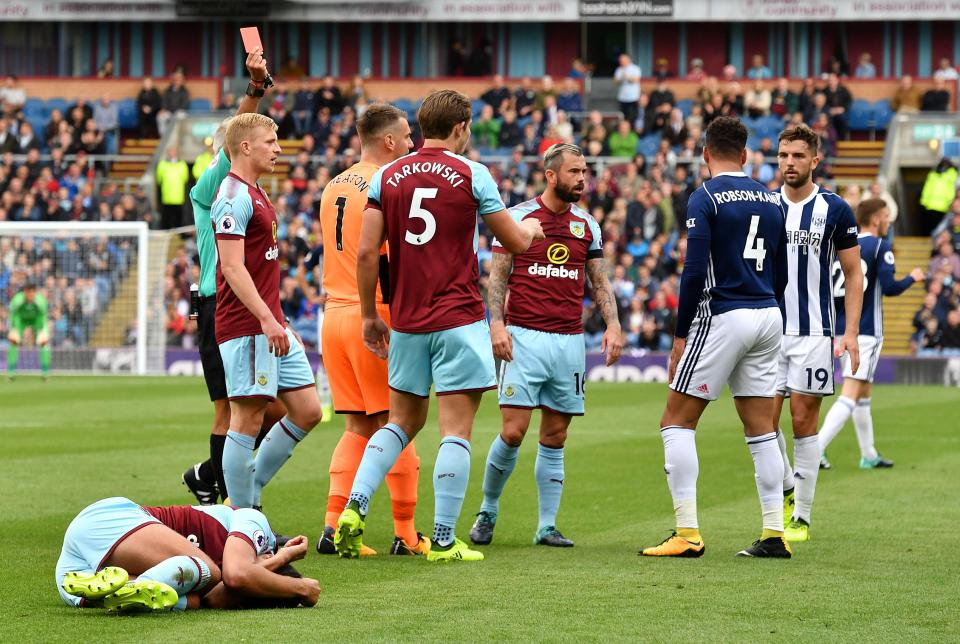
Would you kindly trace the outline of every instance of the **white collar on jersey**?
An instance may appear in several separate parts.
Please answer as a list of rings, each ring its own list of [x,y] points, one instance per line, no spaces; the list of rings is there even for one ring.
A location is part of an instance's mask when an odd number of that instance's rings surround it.
[[[737,172],[724,172],[718,173],[711,178],[714,178],[723,176],[740,177],[746,177],[746,175],[742,170]]]
[[[783,201],[791,205],[799,206],[804,205],[814,198],[820,192],[820,188],[817,184],[813,184],[813,189],[810,195],[798,202],[794,202],[790,201],[787,197],[783,186],[782,185],[779,191],[781,193]]]

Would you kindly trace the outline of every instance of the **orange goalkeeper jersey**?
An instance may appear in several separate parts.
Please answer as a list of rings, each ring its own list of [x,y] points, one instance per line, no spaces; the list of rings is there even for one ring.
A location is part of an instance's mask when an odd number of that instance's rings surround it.
[[[366,207],[369,181],[380,167],[368,162],[360,161],[332,179],[323,190],[319,214],[324,247],[322,286],[327,296],[326,307],[359,305],[360,301],[358,292],[356,268],[363,213]],[[381,276],[377,288],[377,304],[384,303],[381,287],[385,284],[386,256],[386,244],[381,250]]]

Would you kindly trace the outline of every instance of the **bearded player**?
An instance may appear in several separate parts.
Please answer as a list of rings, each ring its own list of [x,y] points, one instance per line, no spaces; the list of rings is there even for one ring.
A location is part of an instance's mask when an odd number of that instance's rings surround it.
[[[478,286],[477,225],[478,214],[510,253],[524,253],[533,241],[544,237],[538,221],[531,218],[517,225],[504,206],[495,183],[486,167],[460,156],[470,141],[471,102],[466,96],[450,89],[430,93],[417,114],[425,141],[422,149],[381,168],[371,179],[359,244],[357,274],[365,345],[382,359],[388,357],[390,421],[371,436],[354,480],[347,507],[340,517],[334,542],[342,556],[358,555],[370,499],[401,453],[426,422],[431,386],[437,393],[441,440],[434,471],[435,517],[429,561],[482,561],[483,555],[455,537],[455,525],[461,511],[469,477],[471,429],[483,392],[497,386],[485,310]],[[375,296],[383,241],[389,241],[391,330],[377,312]]]
[[[494,356],[502,361],[498,387],[503,429],[489,449],[483,483],[484,499],[469,536],[474,544],[490,544],[498,515],[500,495],[517,462],[519,448],[529,426],[533,409],[541,409],[539,442],[534,472],[538,490],[539,514],[534,544],[571,548],[575,543],[562,535],[555,525],[564,483],[564,445],[572,417],[584,415],[585,353],[582,324],[584,273],[589,276],[597,304],[607,325],[601,344],[609,367],[619,359],[623,346],[616,302],[608,279],[600,229],[595,219],[575,205],[582,198],[587,168],[581,149],[574,145],[557,143],[545,152],[544,165],[547,188],[540,197],[512,208],[510,213],[518,223],[529,217],[539,220],[546,238],[531,245],[525,253],[514,256],[495,241],[488,300]]]
[[[333,538],[340,515],[346,505],[357,470],[371,436],[387,423],[390,400],[386,362],[365,348],[361,332],[360,300],[357,288],[357,253],[362,219],[371,178],[379,168],[407,154],[413,145],[405,112],[389,105],[376,104],[368,107],[356,124],[361,143],[360,160],[328,183],[323,192],[320,208],[320,219],[325,251],[323,255],[323,287],[326,297],[322,331],[323,362],[329,377],[335,412],[345,415],[345,430],[331,457],[329,497],[323,533],[316,544],[320,554],[336,554]],[[416,531],[414,520],[419,474],[419,460],[412,442],[402,451],[385,479],[392,500],[395,535],[390,554],[420,555],[428,553],[430,542]],[[376,289],[377,313],[385,322],[390,320],[387,275],[387,255],[380,253],[380,279]],[[364,544],[360,555],[368,556],[377,553]]]
[[[820,189],[812,180],[812,174],[819,162],[819,136],[806,125],[788,127],[779,135],[778,162],[784,181],[780,194],[786,217],[788,269],[788,282],[782,305],[784,330],[779,360],[774,425],[784,464],[784,491],[785,535],[788,541],[807,541],[820,459],[817,431],[822,397],[833,395],[833,357],[848,354],[855,371],[859,364],[858,333],[862,303],[863,283],[856,223],[849,205],[837,195]],[[835,315],[831,272],[834,261],[839,261],[850,294],[845,300],[846,329],[834,345]],[[794,459],[792,473],[786,451],[786,441],[778,428],[784,397],[789,397],[793,433]]]
[[[281,149],[277,142],[276,125],[270,118],[256,113],[238,115],[229,123],[225,139],[231,155],[231,171],[221,185],[211,211],[215,229],[218,253],[217,277],[216,336],[223,362],[230,408],[230,424],[223,456],[224,479],[232,504],[238,507],[261,506],[261,491],[319,420],[322,414],[313,374],[302,345],[284,324],[279,295],[280,273],[276,212],[257,181],[261,175],[272,172]],[[255,443],[268,404],[280,397],[288,413],[273,426],[254,456]]]

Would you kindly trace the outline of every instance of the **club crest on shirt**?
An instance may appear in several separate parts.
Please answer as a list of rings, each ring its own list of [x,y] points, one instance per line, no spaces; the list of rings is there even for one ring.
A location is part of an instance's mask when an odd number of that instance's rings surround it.
[[[571,234],[578,238],[582,239],[585,235],[585,223],[581,221],[572,221],[569,223],[569,227]]]
[[[512,398],[515,394],[515,390],[513,386],[511,385],[507,385],[504,389],[504,394],[506,398]]]
[[[278,237],[278,227],[277,222],[275,219],[272,223],[272,233],[273,241],[277,243]]]
[[[266,386],[267,382],[267,377],[265,373],[258,373],[257,383],[262,387]]]

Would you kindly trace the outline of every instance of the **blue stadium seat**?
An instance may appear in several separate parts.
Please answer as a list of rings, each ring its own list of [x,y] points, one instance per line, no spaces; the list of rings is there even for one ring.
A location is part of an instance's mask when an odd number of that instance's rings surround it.
[[[661,133],[657,133],[645,136],[639,140],[637,148],[637,154],[643,154],[646,158],[651,158],[655,156],[659,148],[661,137]]]
[[[402,98],[398,98],[393,101],[393,105],[399,109],[403,110],[407,114],[408,118],[414,117],[416,113],[417,105],[413,100]]]
[[[46,107],[49,113],[56,109],[60,110],[64,118],[67,118],[66,110],[70,103],[65,98],[51,98],[46,101]]]
[[[28,98],[24,104],[23,113],[25,117],[29,120],[34,117],[41,117],[45,119],[49,118],[49,112],[47,107],[43,100],[35,98]]]
[[[677,106],[682,112],[685,118],[689,116],[692,107],[694,103],[694,99],[682,99],[677,102],[676,108]]]
[[[195,98],[190,101],[188,108],[188,111],[192,112],[205,113],[212,111],[212,106],[210,100],[205,98]]]
[[[480,113],[483,107],[486,103],[481,99],[475,99],[471,101],[472,107],[472,111],[475,119]]]
[[[874,118],[877,129],[885,130],[893,116],[893,111],[891,105],[890,100],[886,99],[882,99],[877,101],[873,104]]]
[[[129,98],[125,98],[118,101],[118,120],[120,129],[135,129],[138,125],[138,117],[136,105],[136,100]]]
[[[870,102],[864,99],[855,99],[852,104],[847,119],[847,126],[854,131],[870,131],[874,126],[874,109]]]

